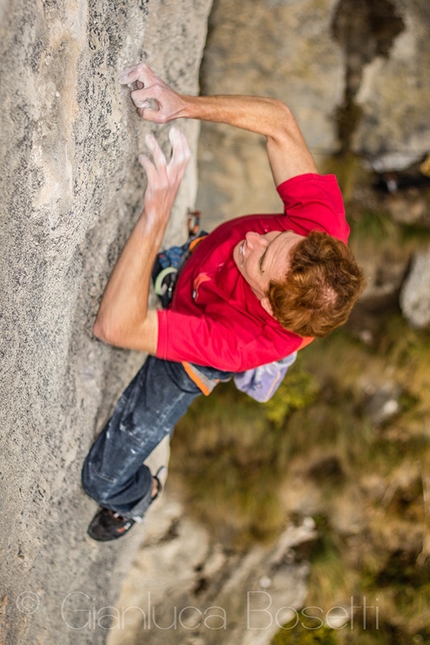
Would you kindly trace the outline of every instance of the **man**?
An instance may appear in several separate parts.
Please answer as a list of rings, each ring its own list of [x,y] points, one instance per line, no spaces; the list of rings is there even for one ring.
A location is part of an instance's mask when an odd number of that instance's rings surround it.
[[[325,335],[344,322],[364,286],[363,276],[346,244],[349,232],[340,191],[335,176],[320,176],[291,111],[280,101],[268,98],[236,96],[193,97],[177,94],[159,78],[143,63],[122,72],[121,83],[138,85],[131,95],[141,117],[151,122],[166,123],[179,118],[193,118],[224,123],[265,135],[272,176],[286,208],[283,215],[251,215],[226,222],[200,242],[181,272],[169,310],[148,310],[148,297],[151,273],[190,154],[185,137],[175,126],[170,130],[171,160],[167,162],[153,135],[145,137],[154,162],[142,154],[139,158],[148,178],[142,215],[127,242],[106,286],[93,331],[99,339],[117,346],[148,352],[145,364],[119,400],[112,417],[90,451],[83,468],[83,489],[103,506],[90,524],[89,535],[99,541],[113,540],[127,532],[140,519],[162,488],[159,481],[142,462],[171,430],[195,397],[237,373],[284,358],[310,342],[313,337]]]

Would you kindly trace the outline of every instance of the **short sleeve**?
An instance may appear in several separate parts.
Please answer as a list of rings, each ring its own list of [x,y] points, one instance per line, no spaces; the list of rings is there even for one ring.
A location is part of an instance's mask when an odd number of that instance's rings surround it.
[[[278,186],[277,190],[283,202],[285,215],[291,223],[293,230],[299,234],[306,235],[312,230],[319,230],[327,233],[347,243],[350,230],[346,220],[345,211],[343,200],[335,175],[322,175],[310,173],[291,178]]]

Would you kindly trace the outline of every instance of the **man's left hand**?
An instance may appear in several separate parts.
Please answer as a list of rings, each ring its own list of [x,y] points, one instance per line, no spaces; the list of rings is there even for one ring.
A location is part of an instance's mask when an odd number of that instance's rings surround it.
[[[147,175],[148,181],[144,199],[144,211],[146,220],[149,226],[158,226],[163,224],[169,217],[188,163],[191,156],[190,148],[184,134],[176,127],[171,127],[169,137],[172,147],[171,160],[168,162],[153,134],[146,135],[145,142],[148,149],[152,153],[153,161],[143,154],[139,155],[139,161],[145,170]]]

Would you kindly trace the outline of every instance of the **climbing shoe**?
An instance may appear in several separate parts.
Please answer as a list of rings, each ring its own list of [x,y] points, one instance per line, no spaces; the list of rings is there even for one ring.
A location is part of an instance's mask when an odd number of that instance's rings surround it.
[[[87,533],[93,539],[101,542],[114,540],[121,537],[127,533],[138,520],[123,517],[115,511],[102,507],[96,514],[90,524]],[[162,484],[159,478],[159,474],[164,468],[162,466],[153,478],[156,484],[156,490],[147,507],[158,497],[162,490]]]

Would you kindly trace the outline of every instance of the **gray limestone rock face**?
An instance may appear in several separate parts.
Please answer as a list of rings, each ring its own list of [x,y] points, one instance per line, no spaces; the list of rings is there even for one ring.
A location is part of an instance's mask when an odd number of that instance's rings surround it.
[[[338,148],[333,113],[343,98],[344,74],[342,51],[331,35],[331,24],[336,6],[336,0],[253,1],[244,3],[239,0],[215,0],[210,19],[208,41],[202,66],[202,93],[228,93],[270,96],[284,101],[292,110],[302,128],[307,142],[319,162]],[[205,123],[202,127],[199,149],[199,181],[198,206],[217,222],[244,214],[278,212],[282,207],[274,186],[266,155],[264,138],[254,134]]]
[[[186,643],[202,645],[267,645],[284,623],[298,617],[306,598],[306,583],[309,572],[309,563],[297,557],[296,548],[318,538],[313,518],[305,518],[300,526],[288,525],[275,543],[268,545],[256,544],[245,552],[237,552],[214,542],[208,530],[188,517],[181,503],[172,496],[166,496],[162,505],[157,508],[157,525],[152,525],[125,582],[113,613],[116,617],[107,644],[112,645],[160,645],[167,642],[171,645]]]
[[[3,522],[0,544],[2,568],[1,641],[9,644],[104,643],[109,623],[97,610],[113,604],[122,578],[143,535],[140,526],[119,545],[99,545],[86,537],[86,528],[97,507],[80,489],[80,468],[91,443],[108,418],[117,397],[144,359],[140,354],[107,347],[92,337],[92,323],[107,277],[141,210],[146,177],[136,158],[144,149],[144,134],[153,128],[167,152],[167,128],[145,125],[138,117],[129,98],[129,89],[119,87],[118,78],[121,69],[143,59],[179,91],[197,93],[198,74],[206,33],[210,0],[68,1],[24,2],[3,0],[0,5],[1,185],[1,367],[0,396],[2,412],[1,465],[1,515]],[[186,239],[186,209],[193,206],[196,189],[195,162],[190,163],[165,239],[166,245]],[[198,133],[198,124],[190,122],[182,126],[195,153]]]
[[[430,247],[424,251],[416,253],[413,259],[411,269],[409,274],[403,285],[400,297],[400,303],[403,314],[411,325],[416,328],[427,328],[430,324]]]
[[[424,156],[430,148],[430,125],[428,117],[428,107],[430,100],[430,51],[428,45],[428,36],[430,28],[430,5],[424,0],[397,0],[393,3],[398,16],[403,20],[404,28],[393,41],[389,52],[385,55],[380,53],[364,68],[362,80],[356,99],[363,111],[363,115],[353,136],[353,149],[377,163],[378,170],[387,169],[402,169]]]

